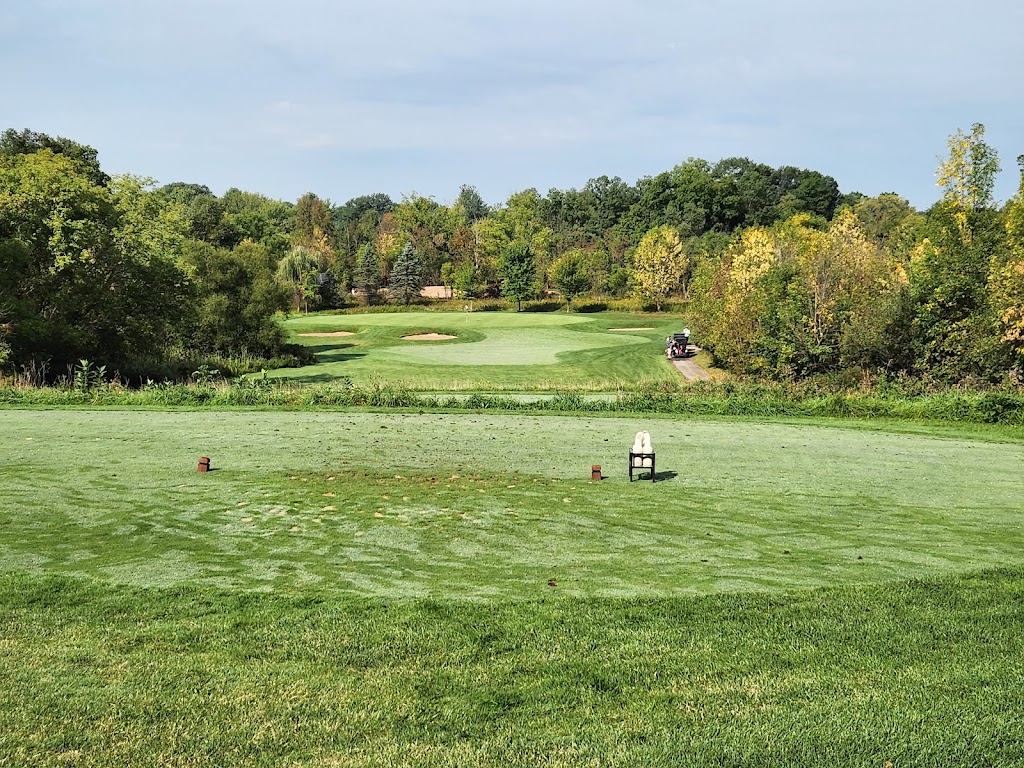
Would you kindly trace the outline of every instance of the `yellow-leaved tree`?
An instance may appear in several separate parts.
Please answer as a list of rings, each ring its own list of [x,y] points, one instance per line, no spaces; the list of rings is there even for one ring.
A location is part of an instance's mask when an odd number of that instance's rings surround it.
[[[754,353],[754,348],[763,331],[762,324],[766,309],[765,295],[757,289],[759,282],[778,261],[777,245],[770,231],[762,227],[752,227],[733,240],[723,255],[722,269],[726,275],[722,311],[713,334],[715,345],[715,356],[730,367],[757,373],[769,364]]]
[[[1021,167],[1021,180],[1018,193],[1006,206],[1007,253],[1004,258],[994,258],[989,277],[989,290],[992,303],[999,320],[1002,341],[1010,345],[1018,366],[1024,366],[1024,155],[1017,159]]]
[[[657,227],[647,232],[638,245],[633,257],[633,281],[635,294],[642,299],[654,302],[659,312],[662,304],[672,292],[684,287],[689,260],[678,232],[668,225]]]
[[[965,243],[970,242],[972,236],[969,224],[969,214],[991,204],[995,179],[999,172],[1000,166],[996,151],[984,141],[985,129],[983,124],[975,123],[969,135],[958,129],[948,140],[949,157],[941,162],[936,172],[938,186],[943,188],[944,202],[951,206],[960,229],[961,237]]]

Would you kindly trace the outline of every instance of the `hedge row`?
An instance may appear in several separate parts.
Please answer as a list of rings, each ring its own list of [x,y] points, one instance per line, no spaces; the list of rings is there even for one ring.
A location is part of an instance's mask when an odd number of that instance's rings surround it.
[[[265,380],[232,384],[205,385],[155,384],[137,390],[105,385],[82,390],[64,387],[0,387],[0,404],[15,406],[137,406],[330,408],[357,407],[423,409],[566,412],[611,412],[709,415],[879,418],[1024,425],[1024,392],[955,390],[913,395],[882,391],[825,392],[783,385],[705,383],[672,392],[645,390],[621,392],[612,400],[574,392],[561,392],[550,396],[452,395],[427,395],[389,386],[363,388],[343,385],[283,386]]]

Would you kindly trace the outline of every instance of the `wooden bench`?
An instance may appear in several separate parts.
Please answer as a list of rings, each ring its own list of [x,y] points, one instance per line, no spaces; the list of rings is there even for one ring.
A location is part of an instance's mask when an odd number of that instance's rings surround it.
[[[637,471],[638,476],[644,471],[650,471],[650,481],[655,482],[655,469],[656,465],[654,452],[646,453],[630,451],[629,452],[629,481],[632,482],[634,470]],[[651,466],[644,466],[643,461],[650,458]],[[637,460],[639,460],[639,465],[635,466]]]

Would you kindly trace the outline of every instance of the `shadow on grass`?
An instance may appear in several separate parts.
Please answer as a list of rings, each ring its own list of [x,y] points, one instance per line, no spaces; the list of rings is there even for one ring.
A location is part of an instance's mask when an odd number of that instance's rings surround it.
[[[650,482],[652,480],[650,468],[644,468],[638,472],[638,468],[634,468],[633,472],[632,481],[646,481]],[[677,478],[679,473],[675,471],[664,471],[655,473],[653,478],[655,482],[667,481]]]
[[[343,352],[356,346],[352,344],[335,344],[319,346],[315,348],[315,353],[318,363],[332,363],[361,358],[366,356],[366,352],[347,353]]]
[[[321,344],[310,347],[317,355],[330,354],[342,350],[350,349],[356,346],[356,345],[348,343],[340,343],[336,344]]]
[[[310,383],[322,383],[335,384],[345,377],[340,374],[326,374],[322,374],[295,376],[288,377],[286,381],[289,383],[305,384]]]

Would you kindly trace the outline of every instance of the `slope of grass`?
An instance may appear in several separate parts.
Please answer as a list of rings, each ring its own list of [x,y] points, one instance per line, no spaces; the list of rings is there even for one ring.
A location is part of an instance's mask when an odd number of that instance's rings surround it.
[[[527,598],[545,594],[553,578],[560,593],[578,596],[663,595],[869,582],[1024,562],[1020,498],[1024,498],[1024,444],[973,439],[1017,434],[978,427],[897,433],[811,424],[501,415],[243,412],[31,411],[1,410],[0,426],[7,448],[0,458],[0,570],[84,575],[123,584],[197,584],[244,589],[304,589],[392,597]],[[624,454],[641,427],[653,432],[661,482],[627,482]],[[199,455],[211,456],[217,471],[203,476],[194,471]],[[591,464],[602,464],[607,480],[589,480]]]
[[[313,347],[318,359],[318,365],[273,371],[273,377],[305,382],[326,381],[346,376],[359,385],[382,379],[416,390],[536,391],[573,388],[607,392],[643,381],[676,383],[679,377],[663,356],[665,336],[682,328],[682,319],[668,315],[632,315],[608,313],[577,315],[558,313],[496,313],[411,312],[356,315],[316,315],[297,317],[284,321],[293,341]],[[454,340],[430,341],[407,341],[401,336],[432,332],[455,336]],[[312,337],[302,334],[350,331],[352,336]],[[611,327],[644,327],[651,330],[633,331],[608,331]]]

